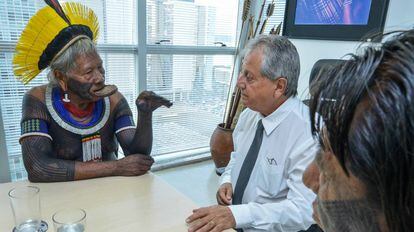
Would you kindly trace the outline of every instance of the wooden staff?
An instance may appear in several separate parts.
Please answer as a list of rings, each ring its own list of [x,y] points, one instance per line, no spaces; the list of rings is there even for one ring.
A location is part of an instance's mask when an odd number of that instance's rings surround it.
[[[243,32],[244,25],[246,21],[247,20],[251,5],[251,0],[244,0],[243,7],[242,19],[242,23],[238,41],[237,40],[236,52],[234,56],[233,68],[232,73],[232,79],[234,79],[237,74],[235,72],[235,66],[237,58],[236,56],[239,52],[239,48],[241,39]],[[234,104],[235,94],[237,87],[236,85],[236,90],[232,93],[229,90],[226,106],[226,113],[225,111],[223,122],[225,122],[225,127],[227,128],[229,120],[229,116],[233,107]],[[229,94],[233,94],[231,98]]]
[[[237,86],[236,88],[234,100],[227,123],[226,122],[225,128],[230,129],[233,123],[233,120],[236,114],[238,106],[240,101],[241,95],[241,91]]]
[[[224,126],[224,128],[229,129],[231,124],[232,116],[231,118],[233,108],[234,106],[235,96],[238,90],[238,88],[236,85],[232,94],[231,99],[229,103],[230,105],[228,110],[227,110],[228,112],[226,120]]]

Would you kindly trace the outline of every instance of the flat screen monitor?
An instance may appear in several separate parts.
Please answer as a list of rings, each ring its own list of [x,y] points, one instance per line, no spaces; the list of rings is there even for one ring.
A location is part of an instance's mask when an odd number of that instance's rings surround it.
[[[294,38],[324,39],[333,40],[364,40],[373,35],[377,35],[382,33],[385,21],[388,5],[388,0],[291,0],[287,2],[286,8],[283,34],[289,37]],[[379,40],[381,36],[377,36],[374,40]]]

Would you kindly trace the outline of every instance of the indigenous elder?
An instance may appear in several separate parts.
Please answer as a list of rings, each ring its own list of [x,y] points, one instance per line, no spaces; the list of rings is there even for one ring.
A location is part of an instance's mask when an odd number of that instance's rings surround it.
[[[196,209],[187,220],[189,224],[189,231],[220,231],[230,228],[236,228],[240,231],[298,231],[307,229],[313,224],[311,203],[316,196],[302,183],[302,174],[309,163],[313,160],[317,145],[311,133],[308,108],[296,96],[300,65],[299,56],[293,44],[284,37],[272,35],[261,36],[249,42],[245,55],[237,84],[241,91],[243,104],[248,107],[242,113],[233,134],[234,150],[231,159],[222,176],[221,185],[217,193],[218,206]]]
[[[383,43],[370,47],[364,47],[364,52],[360,55],[353,55],[351,59],[338,67],[321,73],[317,81],[316,91],[310,105],[313,130],[320,138],[321,150],[316,156],[315,161],[308,168],[304,175],[304,183],[318,195],[317,199],[314,203],[314,217],[326,232],[414,232],[414,29],[397,35]],[[323,119],[324,127],[319,124]]]
[[[46,1],[49,5],[39,11],[29,22],[17,44],[14,61],[14,72],[25,84],[34,78],[40,71],[49,66],[50,70],[48,74],[49,84],[32,88],[25,94],[23,102],[23,111],[21,123],[22,133],[20,140],[24,162],[30,181],[39,182],[68,181],[116,175],[129,176],[147,173],[153,163],[150,153],[152,146],[152,112],[162,105],[171,106],[169,101],[151,92],[145,91],[138,96],[136,103],[138,110],[138,126],[134,126],[131,110],[123,96],[114,85],[105,85],[105,72],[94,42],[98,33],[97,19],[93,11],[78,3],[65,3],[61,7],[57,1]],[[118,142],[125,153],[125,158],[117,160]]]

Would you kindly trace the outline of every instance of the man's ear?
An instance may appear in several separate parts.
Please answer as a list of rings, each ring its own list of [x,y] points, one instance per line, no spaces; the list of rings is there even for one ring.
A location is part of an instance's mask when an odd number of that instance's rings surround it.
[[[67,79],[66,75],[64,75],[61,71],[57,70],[54,70],[53,72],[54,76],[56,79],[62,90],[65,91],[67,90],[67,83],[66,79]]]
[[[281,96],[285,95],[285,93],[287,89],[287,79],[282,77],[280,77],[274,81],[275,83],[275,87],[274,96],[275,98],[279,98]]]

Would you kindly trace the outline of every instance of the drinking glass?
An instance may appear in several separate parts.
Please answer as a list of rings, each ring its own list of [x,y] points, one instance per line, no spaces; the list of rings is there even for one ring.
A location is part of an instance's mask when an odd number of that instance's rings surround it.
[[[13,212],[15,227],[13,231],[18,232],[35,232],[40,231],[41,227],[40,197],[40,188],[33,186],[22,186],[11,189],[8,194],[9,195],[10,203]]]
[[[85,231],[86,223],[86,214],[85,210],[81,209],[63,209],[63,210],[56,212],[52,217],[55,229],[55,232],[83,232]]]

